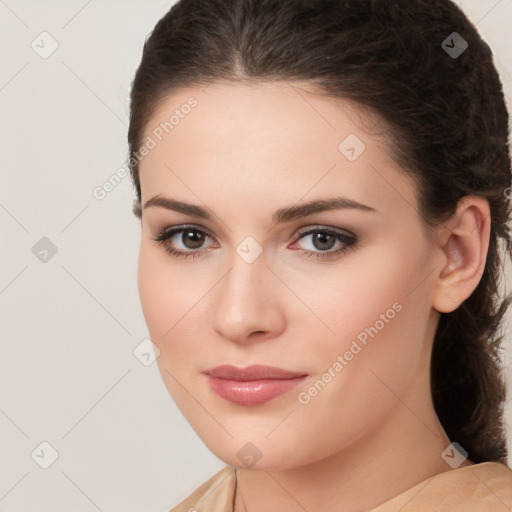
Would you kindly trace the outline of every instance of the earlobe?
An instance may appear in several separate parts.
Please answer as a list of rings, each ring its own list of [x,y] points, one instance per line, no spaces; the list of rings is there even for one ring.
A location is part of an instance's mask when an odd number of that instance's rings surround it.
[[[458,308],[461,303],[469,297],[479,283],[484,270],[489,245],[490,227],[490,211],[488,201],[476,196],[465,196],[460,200],[455,216],[447,223],[440,227],[442,233],[439,239],[444,241],[437,247],[441,262],[436,284],[433,290],[432,304],[433,308],[442,313],[449,313]]]

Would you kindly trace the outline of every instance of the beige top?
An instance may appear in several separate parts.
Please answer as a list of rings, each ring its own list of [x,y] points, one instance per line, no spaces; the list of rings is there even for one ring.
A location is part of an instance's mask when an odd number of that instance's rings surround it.
[[[512,470],[506,465],[494,462],[485,462],[441,473],[425,480],[367,512],[512,512]],[[170,512],[233,512],[236,484],[235,468],[226,466],[199,487],[186,499],[170,510]]]

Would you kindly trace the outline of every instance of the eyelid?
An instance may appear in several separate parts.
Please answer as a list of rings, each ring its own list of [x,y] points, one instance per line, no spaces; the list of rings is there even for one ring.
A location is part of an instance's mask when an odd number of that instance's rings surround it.
[[[301,234],[309,233],[313,231],[322,231],[331,232],[335,234],[339,234],[344,235],[348,238],[355,238],[356,235],[345,229],[325,225],[318,224],[312,225],[299,229],[298,236],[303,235]]]

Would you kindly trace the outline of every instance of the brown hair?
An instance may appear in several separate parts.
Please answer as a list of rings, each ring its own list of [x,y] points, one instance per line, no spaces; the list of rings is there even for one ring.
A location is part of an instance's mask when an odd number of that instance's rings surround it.
[[[431,392],[436,413],[450,440],[459,442],[473,462],[498,461],[506,464],[507,450],[502,414],[506,391],[500,360],[502,338],[500,326],[512,294],[500,300],[498,286],[500,271],[499,237],[505,242],[505,254],[511,254],[512,244],[509,232],[511,169],[508,141],[508,116],[501,84],[490,49],[457,5],[449,0],[223,0],[180,0],[161,18],[145,42],[141,61],[132,84],[130,124],[128,134],[132,178],[137,194],[133,212],[140,217],[141,197],[137,151],[142,143],[142,132],[161,101],[178,89],[218,80],[231,82],[289,80],[307,81],[330,97],[350,99],[375,111],[388,127],[388,136],[395,160],[418,184],[422,219],[429,230],[454,215],[459,199],[470,194],[486,198],[491,208],[490,244],[484,271],[476,289],[454,312],[441,314],[433,346],[431,365]]]

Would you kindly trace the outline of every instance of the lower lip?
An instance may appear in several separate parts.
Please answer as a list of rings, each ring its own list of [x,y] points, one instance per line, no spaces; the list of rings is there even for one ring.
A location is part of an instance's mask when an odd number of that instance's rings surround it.
[[[308,376],[304,376],[290,379],[270,379],[247,381],[241,381],[224,379],[208,376],[209,383],[212,390],[222,398],[237,405],[254,406],[265,403],[291,390],[304,381]]]

